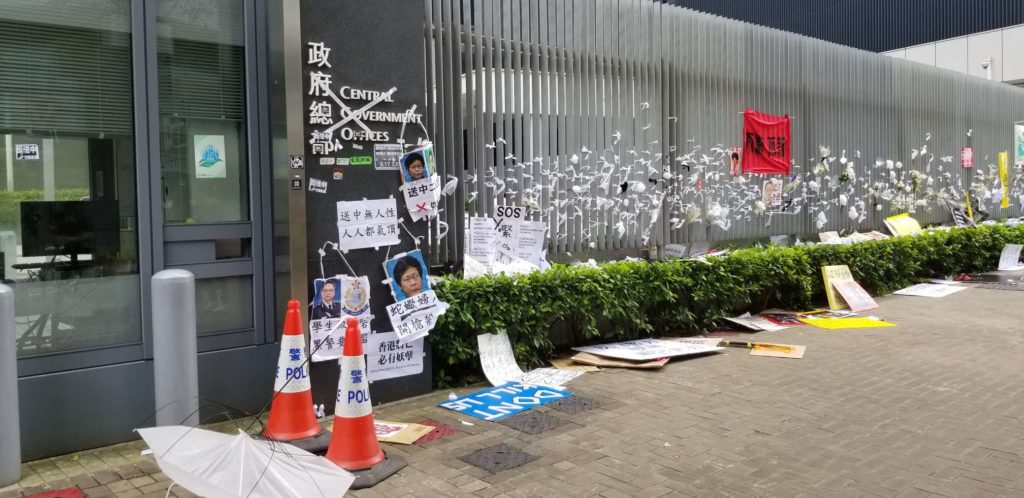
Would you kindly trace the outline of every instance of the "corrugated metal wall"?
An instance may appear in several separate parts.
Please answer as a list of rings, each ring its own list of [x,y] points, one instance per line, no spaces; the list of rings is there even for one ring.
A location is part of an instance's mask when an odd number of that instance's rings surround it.
[[[960,199],[973,171],[959,168],[960,147],[974,146],[977,172],[986,172],[1000,150],[1011,150],[1013,121],[1024,119],[1024,90],[963,75],[647,0],[424,0],[428,20],[428,125],[434,133],[443,182],[457,177],[461,188],[447,199],[440,219],[450,230],[446,238],[436,225],[432,242],[437,263],[461,260],[466,216],[491,215],[497,205],[533,206],[531,218],[548,223],[551,254],[580,253],[611,254],[670,243],[761,238],[778,234],[809,235],[826,230],[879,230],[883,218],[902,211],[900,202],[928,201],[915,207],[913,216],[925,224],[950,220],[934,199],[941,193]],[[768,113],[793,115],[793,177],[787,179],[794,204],[787,212],[770,215],[754,212],[765,177],[745,174],[743,183],[731,178],[721,148],[741,145],[742,109],[749,107]],[[899,182],[911,185],[911,169],[932,178],[913,193],[893,197]],[[825,174],[814,174],[821,144],[831,147],[833,157]],[[855,164],[853,181],[841,183],[842,157]],[[1015,196],[1012,209],[997,211],[996,216],[1017,216],[1020,206]],[[923,159],[910,156],[924,145],[928,150]],[[817,227],[818,212],[828,218],[825,226]],[[851,219],[850,206],[865,218]],[[903,164],[890,171],[885,161]],[[881,186],[873,197],[868,189]]]
[[[664,0],[668,3],[738,20],[787,31],[869,51],[882,52],[1005,27],[1024,23],[1024,2],[1016,0],[678,0]]]

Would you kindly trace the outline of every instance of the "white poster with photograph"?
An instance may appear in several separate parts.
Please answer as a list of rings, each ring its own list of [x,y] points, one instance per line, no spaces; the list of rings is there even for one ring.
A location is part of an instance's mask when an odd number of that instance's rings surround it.
[[[782,207],[783,181],[779,178],[772,178],[765,181],[762,188],[762,201],[768,211],[777,211]]]
[[[396,200],[392,198],[385,199],[354,201],[341,201],[337,203],[337,214],[339,235],[338,248],[344,251],[365,248],[375,248],[399,244],[399,232]]]
[[[423,372],[424,342],[422,339],[402,342],[394,331],[370,334],[365,350],[367,357],[368,378],[370,382],[419,374]]]
[[[1014,131],[1015,155],[1015,166],[1024,166],[1024,124],[1014,124]]]
[[[226,156],[225,139],[223,135],[193,135],[195,177],[198,179],[203,178],[226,178]]]
[[[39,144],[15,144],[15,160],[39,160]]]
[[[429,332],[435,325],[439,316],[447,310],[448,304],[438,300],[434,292],[428,290],[387,306],[388,316],[394,330],[400,341],[405,342],[412,341],[427,336]]]

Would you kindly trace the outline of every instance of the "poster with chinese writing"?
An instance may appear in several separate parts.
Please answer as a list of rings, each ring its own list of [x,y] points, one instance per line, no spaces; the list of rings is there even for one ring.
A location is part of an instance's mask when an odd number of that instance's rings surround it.
[[[436,175],[431,175],[430,177],[406,182],[400,188],[404,196],[406,206],[414,222],[424,219],[428,219],[434,217],[437,213],[437,207],[440,200],[440,178]]]
[[[197,179],[204,178],[226,178],[226,158],[225,137],[222,135],[193,135],[193,144],[195,176]]]
[[[347,250],[378,247],[400,244],[396,201],[392,199],[379,199],[377,200],[343,201],[337,203],[338,248],[342,250]]]
[[[744,112],[742,168],[744,173],[783,174],[789,174],[790,170],[791,146],[791,127],[789,115],[775,116],[762,113],[747,108]]]
[[[1024,166],[1024,124],[1014,124],[1014,131],[1015,155],[1015,166]]]
[[[822,266],[822,272],[824,285],[827,299],[831,310],[840,310],[845,308],[844,304],[839,300],[834,291],[834,282],[854,281],[852,274],[847,265],[833,265],[831,266]]]
[[[336,361],[342,357],[349,316],[344,314],[336,318],[330,318],[310,319],[309,324],[310,340],[313,363],[331,360]],[[358,320],[364,348],[367,342],[367,338],[370,333],[370,325],[374,315],[366,314],[359,317],[350,317]]]
[[[768,211],[777,211],[782,208],[783,200],[783,180],[780,178],[772,178],[765,181],[762,188],[762,201]]]
[[[387,306],[387,312],[393,328],[400,341],[404,342],[413,341],[427,336],[429,332],[434,327],[439,316],[447,310],[448,304],[438,300],[433,291],[426,291]]]
[[[539,221],[523,221],[519,223],[518,234],[518,239],[516,242],[516,256],[540,268],[544,259],[544,255],[547,241],[547,223]]]
[[[973,168],[973,147],[964,147],[961,151],[961,164],[962,168]]]
[[[476,261],[482,264],[489,269],[493,260],[495,253],[495,244],[497,233],[494,228],[495,222],[491,218],[483,217],[474,217],[469,219],[469,229],[467,230],[466,253]]]
[[[383,332],[370,335],[364,350],[367,356],[367,368],[370,382],[419,374],[423,371],[424,345],[423,339],[408,341],[402,341],[395,332]]]

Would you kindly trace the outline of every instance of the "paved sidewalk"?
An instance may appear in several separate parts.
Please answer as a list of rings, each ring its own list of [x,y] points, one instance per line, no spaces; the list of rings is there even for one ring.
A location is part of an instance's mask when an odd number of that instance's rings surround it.
[[[829,496],[1024,496],[1024,327],[1021,323],[1024,293],[973,288],[942,299],[893,296],[878,299],[882,307],[872,313],[900,325],[894,328],[827,331],[807,326],[756,335],[772,341],[808,345],[804,360],[753,357],[738,349],[719,355],[672,362],[660,371],[605,370],[578,378],[567,388],[602,405],[574,416],[545,407],[536,409],[565,423],[537,436],[435,407],[448,391],[383,407],[374,412],[378,419],[415,422],[430,419],[450,425],[458,433],[420,446],[387,445],[388,450],[405,456],[411,465],[375,488],[354,492],[355,496]],[[12,497],[77,484],[90,496],[163,496],[169,483],[148,457],[139,457],[140,442],[26,464],[24,481],[0,491],[0,498]],[[526,465],[494,474],[458,459],[475,450],[503,443],[539,457]]]

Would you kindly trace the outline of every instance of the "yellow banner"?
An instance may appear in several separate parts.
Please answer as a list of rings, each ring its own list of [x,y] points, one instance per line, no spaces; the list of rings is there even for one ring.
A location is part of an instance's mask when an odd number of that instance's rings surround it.
[[[805,323],[826,329],[842,329],[865,328],[892,327],[896,324],[864,317],[852,317],[850,318],[801,318],[800,320]]]
[[[1008,158],[1008,151],[1003,151],[998,154],[998,161],[1000,180],[1002,192],[1002,200],[1000,206],[1001,210],[1010,207],[1009,194]]]
[[[970,194],[968,190],[966,193],[965,191],[966,200],[965,205],[966,203],[966,210],[968,217],[973,219],[973,215],[970,198]]]

